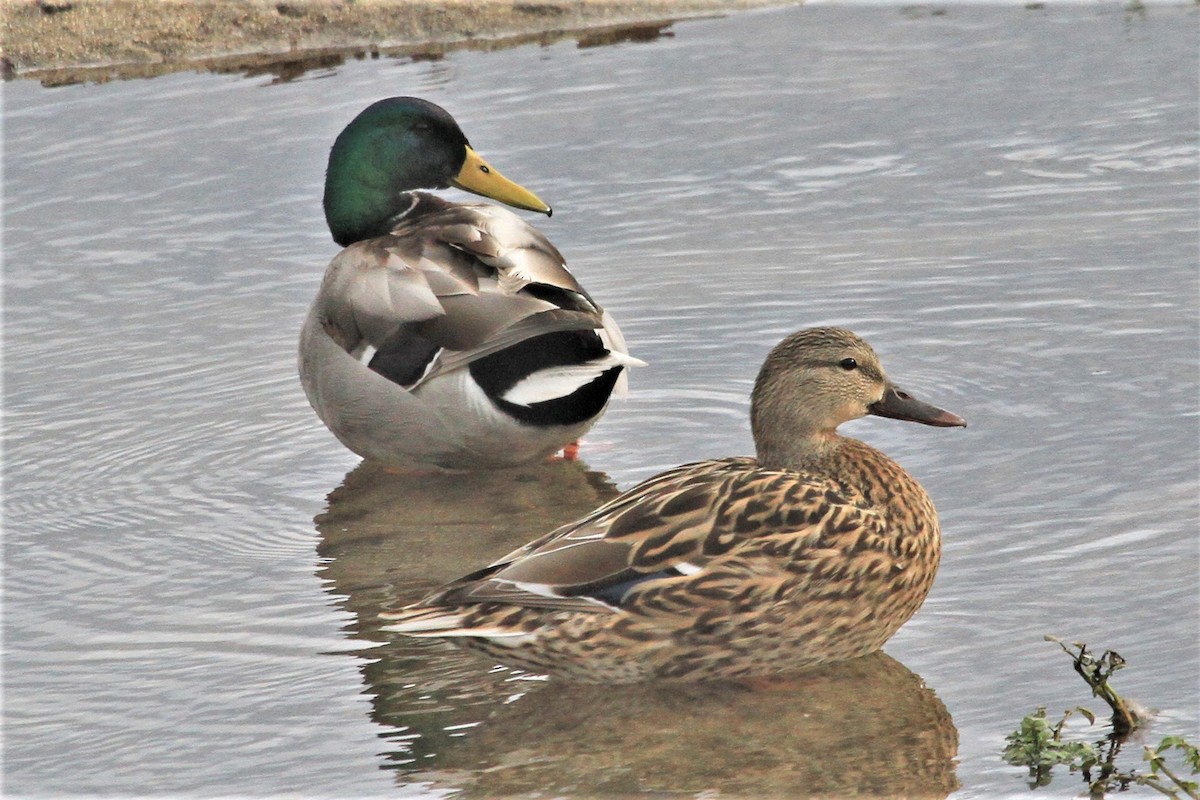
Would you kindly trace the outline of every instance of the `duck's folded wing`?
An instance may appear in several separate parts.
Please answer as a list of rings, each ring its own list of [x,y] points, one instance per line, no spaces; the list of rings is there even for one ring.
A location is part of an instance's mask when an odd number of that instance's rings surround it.
[[[879,526],[878,516],[836,494],[831,484],[790,473],[761,470],[749,459],[724,459],[680,467],[643,483],[579,521],[555,531],[490,566],[444,587],[413,607],[411,611],[488,603],[527,607],[600,612],[618,611],[627,597],[658,585],[688,580],[693,587],[745,579],[757,570],[769,581],[785,575],[784,563],[826,558],[836,545],[826,541],[830,517],[839,517],[834,534]]]
[[[625,345],[618,329],[572,277],[559,253],[545,236],[516,216],[495,206],[434,203],[428,196],[390,234],[347,246],[330,264],[321,293],[321,319],[326,331],[342,348],[394,381],[409,386],[539,335],[561,331],[595,330],[623,354]]]
[[[572,296],[564,301],[573,307],[597,313],[599,309],[567,268],[565,258],[543,233],[507,209],[489,204],[446,204],[438,210],[425,213],[411,223],[398,226],[394,231],[395,235],[411,236],[416,227],[421,238],[428,242],[439,242],[469,254],[491,269],[497,277],[500,290],[505,295],[515,295],[531,284],[539,286],[542,293],[552,289]]]

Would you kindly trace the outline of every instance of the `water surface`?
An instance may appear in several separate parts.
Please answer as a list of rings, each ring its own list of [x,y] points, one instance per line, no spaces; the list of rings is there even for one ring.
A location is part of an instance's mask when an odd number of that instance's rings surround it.
[[[1117,687],[1159,711],[1151,733],[1198,735],[1198,603],[1197,12],[1191,7],[948,8],[792,8],[677,24],[654,41],[584,48],[569,42],[421,61],[378,59],[305,73],[293,81],[202,74],[49,89],[24,81],[4,85],[5,779],[12,795],[407,796],[669,792],[791,797],[811,792],[987,797],[1024,792],[1023,774],[997,759],[1004,737],[1032,707],[1068,708],[1091,700],[1046,632],[1119,650],[1130,662]],[[946,543],[942,569],[927,604],[876,659],[759,692],[682,687],[599,692],[521,677],[435,643],[376,646],[375,612],[474,567],[669,465],[750,450],[747,393],[763,355],[791,330],[832,322],[866,335],[897,382],[971,421],[953,432],[869,419],[845,427],[893,455],[924,483],[940,509]],[[590,291],[616,315],[644,369],[584,444],[581,463],[543,466],[476,483],[403,480],[357,464],[309,411],[294,374],[295,335],[333,247],[318,207],[325,157],[335,133],[366,104],[391,94],[420,94],[451,109],[482,154],[556,206],[553,219],[540,221]],[[1041,796],[1073,797],[1082,787],[1063,774]]]

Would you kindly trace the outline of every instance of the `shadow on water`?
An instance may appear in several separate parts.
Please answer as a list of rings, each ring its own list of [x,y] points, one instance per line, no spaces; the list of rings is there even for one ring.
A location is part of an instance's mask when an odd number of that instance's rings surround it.
[[[757,798],[843,795],[944,797],[956,788],[957,731],[945,706],[917,675],[883,653],[813,671],[788,680],[751,685],[666,683],[616,687],[574,685],[491,666],[486,659],[440,642],[389,637],[379,631],[378,612],[416,599],[434,586],[505,554],[537,535],[573,519],[617,493],[608,478],[578,462],[551,462],[491,476],[400,476],[363,463],[329,496],[327,511],[315,518],[326,586],[355,617],[347,633],[352,637],[389,643],[369,650],[362,671],[372,702],[372,719],[388,730],[385,767],[396,769],[398,783],[420,782],[478,797],[552,793],[617,796],[638,792],[692,793],[708,790]]]

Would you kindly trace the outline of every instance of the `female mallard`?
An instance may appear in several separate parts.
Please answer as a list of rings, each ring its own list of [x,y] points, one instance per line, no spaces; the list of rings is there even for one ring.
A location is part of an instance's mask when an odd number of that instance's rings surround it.
[[[615,389],[623,389],[623,368],[640,362],[629,357],[618,326],[569,273],[563,257],[544,235],[505,208],[485,203],[452,203],[415,189],[454,186],[521,208],[551,214],[551,208],[531,192],[501,176],[473,150],[454,119],[440,107],[420,99],[397,96],[365,108],[339,135],[330,153],[324,192],[325,216],[334,240],[345,248],[330,263],[301,333],[299,368],[306,395],[320,418],[347,447],[365,458],[406,469],[480,469],[533,461],[572,443],[598,420]]]
[[[940,557],[940,530],[933,504],[919,483],[879,450],[835,432],[840,423],[870,414],[940,426],[965,426],[961,417],[914,399],[888,381],[871,346],[844,328],[815,328],[791,335],[769,353],[753,389],[750,419],[758,458],[725,458],[681,466],[647,480],[578,521],[562,527],[485,568],[449,584],[418,603],[381,616],[397,622],[383,629],[419,636],[448,637],[512,665],[589,681],[626,681],[657,677],[692,679],[732,678],[790,671],[874,652],[919,608],[931,587]]]

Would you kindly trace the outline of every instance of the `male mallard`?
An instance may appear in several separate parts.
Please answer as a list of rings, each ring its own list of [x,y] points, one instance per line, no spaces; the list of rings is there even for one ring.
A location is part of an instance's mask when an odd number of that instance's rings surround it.
[[[870,414],[940,426],[965,426],[961,417],[912,398],[888,380],[872,347],[847,329],[817,328],[794,333],[773,349],[760,371],[752,394],[751,423],[758,458],[726,458],[683,465],[643,482],[574,523],[563,526],[497,562],[445,586],[417,604],[380,616],[396,622],[383,630],[452,639],[515,666],[590,681],[626,681],[657,677],[692,679],[735,678],[790,671],[874,652],[919,608],[931,587],[940,557],[940,532],[934,505],[918,482],[879,450],[835,432],[840,423]]]
[[[349,448],[365,458],[406,469],[481,469],[531,461],[571,444],[597,421],[628,365],[642,363],[629,357],[618,326],[569,273],[562,256],[543,234],[506,209],[486,203],[452,203],[415,189],[454,186],[524,209],[551,214],[551,208],[531,192],[501,176],[474,151],[454,119],[444,109],[418,98],[400,97],[381,100],[361,112],[338,136],[330,154],[324,192],[325,216],[334,240],[344,248],[329,265],[300,337],[300,375],[308,399],[324,423]]]

